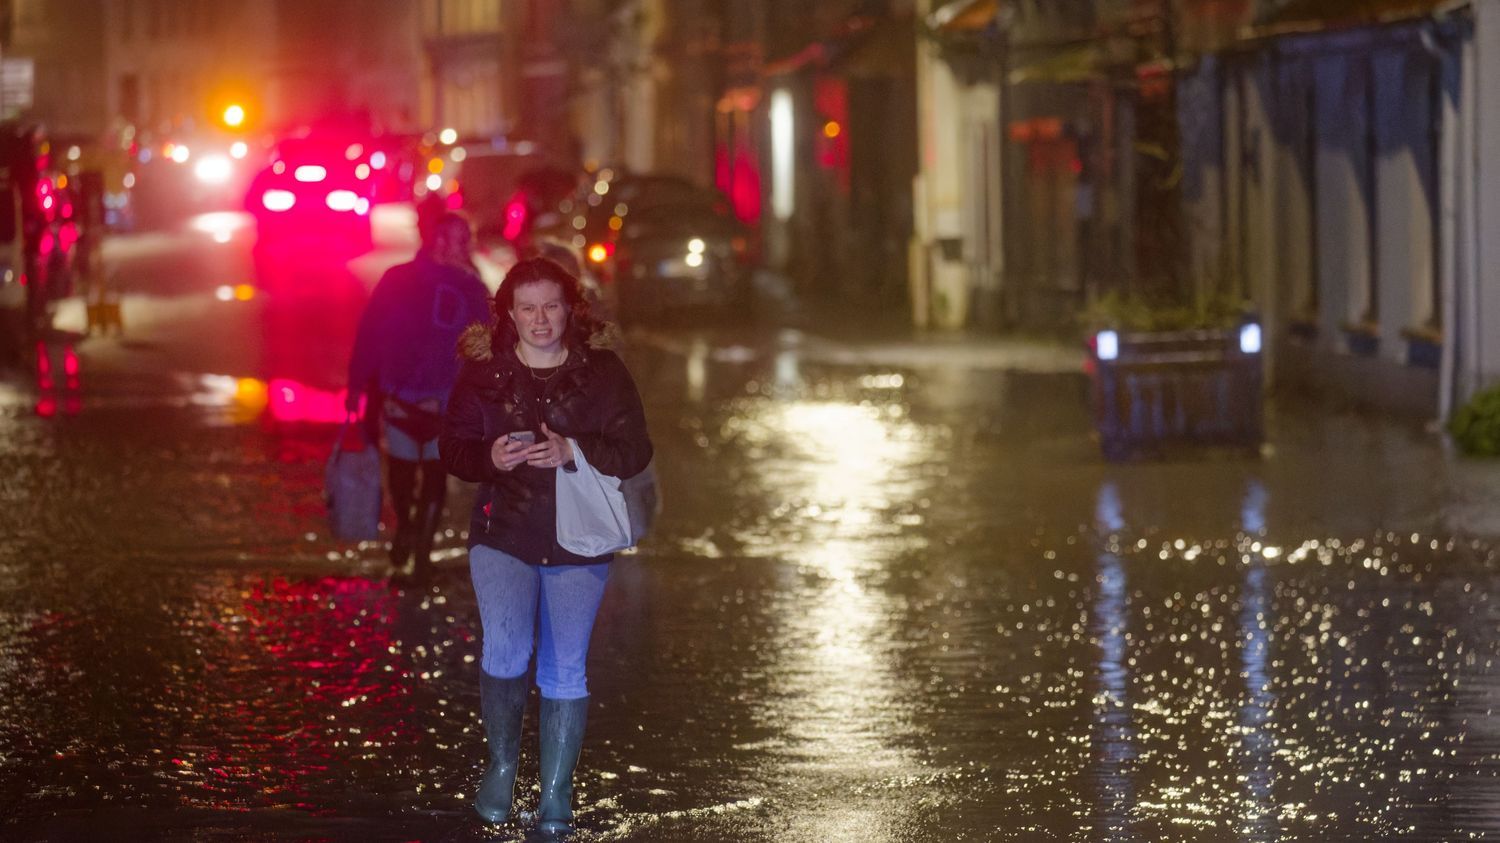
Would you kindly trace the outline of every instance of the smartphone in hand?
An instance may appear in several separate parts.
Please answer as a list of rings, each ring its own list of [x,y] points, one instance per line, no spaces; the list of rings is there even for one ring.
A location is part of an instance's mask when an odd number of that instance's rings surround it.
[[[509,433],[506,438],[511,442],[522,442],[528,445],[536,444],[536,432],[529,430],[522,430]]]

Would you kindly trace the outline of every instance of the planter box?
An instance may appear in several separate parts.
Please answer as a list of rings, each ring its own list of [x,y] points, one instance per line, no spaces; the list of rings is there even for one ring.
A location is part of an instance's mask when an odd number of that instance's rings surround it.
[[[1104,458],[1118,461],[1142,452],[1157,452],[1171,444],[1229,446],[1258,451],[1263,435],[1263,382],[1260,325],[1249,321],[1233,329],[1156,332],[1099,331],[1089,342],[1095,424]]]

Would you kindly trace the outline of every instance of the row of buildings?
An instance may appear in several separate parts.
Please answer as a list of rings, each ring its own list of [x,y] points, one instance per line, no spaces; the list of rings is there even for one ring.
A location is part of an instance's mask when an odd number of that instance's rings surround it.
[[[252,3],[223,3],[212,0],[11,0],[3,5],[3,52],[7,61],[28,63],[34,83],[24,111],[45,123],[52,134],[103,138],[127,127],[143,132],[168,133],[217,123],[225,106],[238,103],[246,110],[247,130],[273,131],[330,120],[359,120],[375,130],[406,132],[453,125],[475,135],[496,135],[551,125],[551,97],[530,97],[540,74],[562,75],[529,45],[548,42],[543,29],[553,3],[486,0],[262,0]]]
[[[249,132],[342,120],[401,134],[451,127],[460,137],[530,139],[567,160],[679,175],[724,189],[741,218],[760,227],[770,263],[804,282],[804,293],[859,296],[899,311],[904,308],[916,169],[915,10],[910,0],[759,0],[277,0],[232,4],[203,0],[11,0],[1,5],[0,60],[32,64],[36,86],[25,110],[58,137],[159,137],[216,123],[228,103],[244,105]]]
[[[1041,323],[1063,320],[1111,291],[1177,291],[1195,299],[1238,301],[1264,321],[1270,379],[1418,416],[1441,418],[1500,375],[1500,259],[1500,58],[1500,4],[1489,0],[1084,0],[1048,3],[954,0],[921,4],[920,88],[923,156],[912,275],[917,322],[943,325]]]
[[[210,118],[225,100],[247,101],[267,126],[307,122],[340,110],[396,132],[451,126],[467,136],[525,136],[577,161],[676,174],[723,189],[740,216],[760,229],[766,259],[810,296],[852,300],[927,327],[1001,329],[1065,326],[1110,291],[1172,292],[1243,303],[1265,322],[1270,377],[1436,418],[1500,375],[1500,345],[1487,337],[1500,316],[1500,142],[1500,54],[1500,0],[549,0],[282,0],[228,5],[204,0],[10,0],[3,51],[35,61],[36,107],[54,127],[85,133]]]

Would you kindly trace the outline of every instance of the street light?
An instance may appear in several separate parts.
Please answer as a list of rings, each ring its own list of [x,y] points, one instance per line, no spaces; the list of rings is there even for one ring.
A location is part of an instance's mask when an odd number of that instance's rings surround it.
[[[246,114],[245,109],[240,104],[231,104],[225,108],[222,117],[223,121],[226,126],[233,128],[238,128],[242,126],[245,120]]]

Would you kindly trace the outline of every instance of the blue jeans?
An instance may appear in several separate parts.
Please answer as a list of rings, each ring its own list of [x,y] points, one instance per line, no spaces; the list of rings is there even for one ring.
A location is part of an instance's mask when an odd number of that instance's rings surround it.
[[[609,575],[609,563],[552,567],[532,566],[504,552],[479,544],[470,549],[470,571],[480,610],[483,633],[481,669],[496,678],[512,678],[525,674],[535,645],[537,658],[536,683],[544,697],[558,701],[587,697],[586,662],[592,628]]]
[[[383,424],[387,452],[391,457],[412,462],[435,462],[440,460],[438,445],[438,439],[434,438],[424,443],[418,443],[409,435],[388,422]]]

